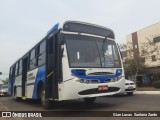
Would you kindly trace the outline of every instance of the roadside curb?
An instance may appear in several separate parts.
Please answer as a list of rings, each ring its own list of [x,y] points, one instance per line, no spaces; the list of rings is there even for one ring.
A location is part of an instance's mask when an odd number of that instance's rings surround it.
[[[160,91],[137,91],[133,94],[160,94]]]

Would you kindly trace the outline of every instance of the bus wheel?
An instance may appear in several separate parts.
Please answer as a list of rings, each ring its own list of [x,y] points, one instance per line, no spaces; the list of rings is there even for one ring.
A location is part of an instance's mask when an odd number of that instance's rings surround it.
[[[43,107],[43,108],[48,109],[50,109],[52,105],[51,106],[51,101],[50,100],[45,98],[45,87],[41,87],[43,88],[39,91],[42,91],[40,93],[40,97],[41,103]]]
[[[91,97],[93,98],[84,98],[85,103],[90,104],[94,103],[96,99],[96,97]]]
[[[21,100],[21,98],[19,97],[17,97],[17,89],[15,87],[14,94],[14,98],[16,102],[22,101]]]

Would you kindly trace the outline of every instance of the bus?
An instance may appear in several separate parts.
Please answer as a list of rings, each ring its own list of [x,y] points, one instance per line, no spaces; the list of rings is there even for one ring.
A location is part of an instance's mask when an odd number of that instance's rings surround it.
[[[47,109],[50,108],[52,101],[61,101],[65,100],[78,99],[82,98],[87,103],[91,103],[95,101],[97,97],[111,95],[119,93],[124,92],[125,84],[124,73],[121,54],[115,41],[114,33],[111,29],[97,25],[83,22],[73,21],[65,21],[62,25],[58,23],[51,28],[48,32],[46,36],[23,56],[19,59],[10,67],[9,84],[9,93],[14,97],[15,101],[23,100],[28,99],[39,99],[43,107]]]

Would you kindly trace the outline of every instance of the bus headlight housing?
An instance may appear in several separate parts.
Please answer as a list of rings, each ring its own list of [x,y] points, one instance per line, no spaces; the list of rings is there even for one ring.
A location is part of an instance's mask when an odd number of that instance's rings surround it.
[[[87,84],[91,83],[91,80],[81,79],[78,81],[82,83],[87,83]]]
[[[100,83],[100,80],[94,80],[84,79],[78,78],[76,77],[75,79],[77,82],[89,84],[93,84]]]
[[[95,80],[83,79],[75,77],[74,79],[78,82],[82,83],[91,84],[101,83],[100,80]],[[111,77],[110,82],[115,82],[121,79],[123,77],[121,76],[117,76],[119,77],[112,78]]]
[[[119,77],[111,78],[111,82],[115,82],[121,79],[123,77],[121,76],[117,76]]]

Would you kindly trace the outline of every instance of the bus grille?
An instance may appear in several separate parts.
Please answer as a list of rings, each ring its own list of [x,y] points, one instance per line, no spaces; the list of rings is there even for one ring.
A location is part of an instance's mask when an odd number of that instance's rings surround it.
[[[114,73],[108,72],[96,72],[92,73],[87,74],[89,75],[112,75]]]
[[[98,80],[91,80],[90,83],[93,84],[100,83],[100,81]]]

